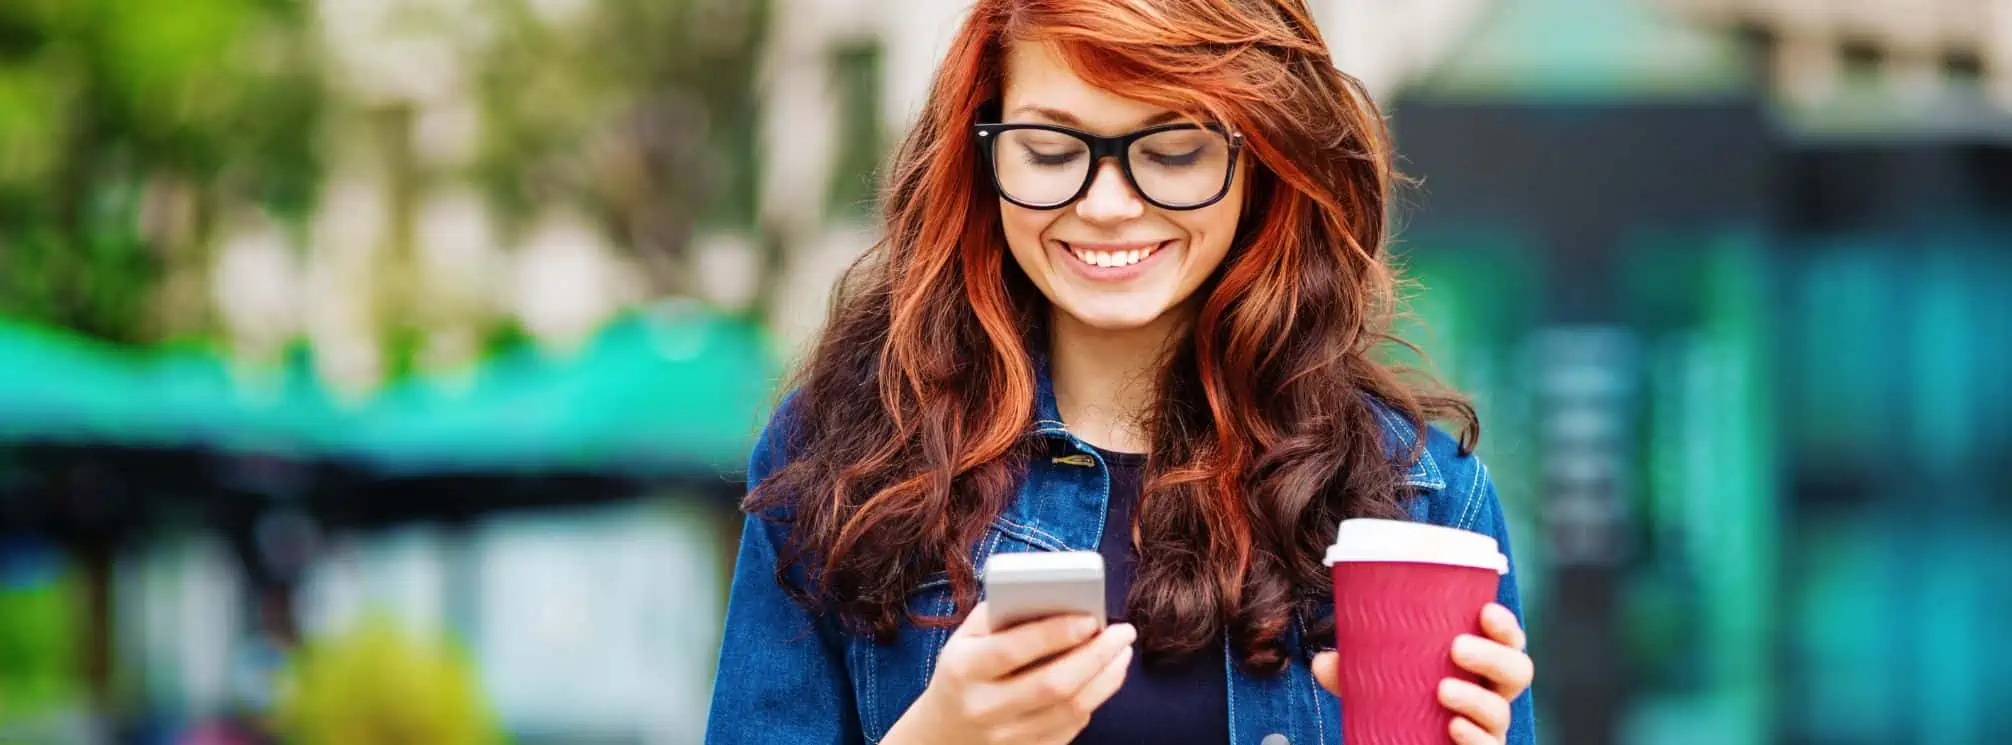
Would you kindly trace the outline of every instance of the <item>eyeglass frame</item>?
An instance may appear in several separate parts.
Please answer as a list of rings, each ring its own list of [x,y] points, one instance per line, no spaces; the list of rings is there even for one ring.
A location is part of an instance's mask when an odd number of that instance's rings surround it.
[[[974,136],[981,143],[996,192],[1005,200],[1020,207],[1037,210],[1061,209],[1082,199],[1094,184],[1103,158],[1116,159],[1128,184],[1141,199],[1158,208],[1175,211],[1197,210],[1216,204],[1228,195],[1237,171],[1237,159],[1243,144],[1243,136],[1212,123],[1177,122],[1149,127],[1122,135],[1106,137],[1060,125],[1028,122],[1000,122],[974,124]],[[1168,131],[1192,129],[1212,131],[1224,137],[1229,149],[1223,182],[1217,193],[1208,200],[1188,205],[1170,205],[1153,198],[1138,184],[1128,152],[1133,143],[1146,137]],[[1041,130],[1069,136],[1089,146],[1091,158],[1081,186],[1071,197],[1047,205],[1025,202],[1012,196],[1001,184],[996,159],[997,135],[1013,130]]]

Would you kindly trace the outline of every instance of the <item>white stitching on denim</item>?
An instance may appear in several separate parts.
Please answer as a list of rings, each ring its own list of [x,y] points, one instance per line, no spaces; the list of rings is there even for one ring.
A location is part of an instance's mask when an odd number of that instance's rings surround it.
[[[875,729],[884,737],[887,731],[891,726],[891,722],[883,721],[883,713],[880,707],[878,681],[878,666],[877,661],[869,665],[873,671],[870,676],[872,705],[874,712],[876,723]],[[869,647],[868,654],[873,652]]]
[[[1393,431],[1407,450],[1413,447],[1417,441],[1417,436],[1424,434],[1413,429],[1408,421],[1386,408],[1379,406],[1374,408],[1382,422]],[[1419,458],[1413,465],[1424,472],[1423,479],[1424,483],[1413,483],[1413,485],[1429,488],[1444,488],[1443,478],[1437,476],[1436,469],[1425,447],[1419,446]]]
[[[1417,487],[1423,489],[1434,490],[1443,489],[1445,486],[1443,479],[1435,480],[1429,477],[1423,477],[1407,478],[1401,485],[1406,486]]]
[[[931,630],[932,645],[923,662],[923,682],[926,687],[933,676],[934,666],[952,631],[948,626]],[[981,563],[994,552],[1000,533],[991,532],[979,558]],[[947,614],[954,609],[955,596],[946,596],[937,606],[937,615]],[[943,584],[948,584],[948,579],[937,581]]]
[[[878,724],[879,713],[877,699],[876,661],[868,645],[874,644],[871,639],[855,639],[853,648],[860,661],[857,666],[862,673],[864,706],[861,715],[863,734],[873,732],[879,729]],[[868,734],[867,739],[875,743],[879,742],[879,737]],[[879,730],[884,736],[885,730]]]
[[[1067,550],[1069,546],[1066,540],[1058,535],[1034,525],[1008,520],[1015,526],[1034,533],[1049,540],[1057,550]]]
[[[933,676],[934,666],[942,650],[947,644],[947,637],[950,631],[947,627],[932,630],[930,634],[932,642],[930,647],[925,654],[923,676],[923,683],[926,688]],[[936,603],[935,614],[939,615],[946,614],[954,607],[955,598],[947,595],[945,599]]]
[[[1318,682],[1314,681],[1315,690],[1310,692],[1313,697],[1312,700],[1314,705],[1312,713],[1313,719],[1316,725],[1317,742],[1324,744],[1328,742],[1325,738],[1324,719],[1324,711],[1322,705],[1321,691]],[[1310,670],[1308,676],[1311,681],[1312,678]]]
[[[1002,515],[994,520],[1004,533],[1010,529],[1027,534],[1014,536],[1042,548],[1055,551],[1065,551],[1069,550],[1067,543],[1057,536],[1041,529],[1012,520]]]
[[[931,644],[925,655],[922,684],[926,688],[933,677],[934,666],[942,650],[947,644],[947,629],[939,628],[930,631]],[[936,610],[939,612],[943,610],[944,603],[938,602]]]
[[[1311,705],[1311,715],[1316,727],[1316,743],[1326,744],[1324,727],[1321,692],[1318,682],[1313,678],[1310,667],[1311,655],[1308,655],[1309,665],[1306,678],[1311,685],[1307,691]],[[1303,619],[1296,613],[1293,620],[1297,631],[1299,645],[1302,652],[1309,652],[1312,648]]]
[[[1424,475],[1423,479],[1439,488],[1444,488],[1446,482],[1443,474],[1437,464],[1437,460],[1431,455],[1427,446],[1421,446],[1419,458],[1417,464]]]
[[[1227,683],[1227,710],[1229,722],[1229,745],[1237,745],[1238,721],[1236,713],[1236,699],[1235,692],[1237,684],[1237,678],[1234,666],[1234,656],[1227,635],[1225,635],[1224,648],[1225,667]]]
[[[1430,489],[1441,489],[1445,487],[1444,477],[1438,474],[1438,470],[1429,452],[1421,448],[1414,468],[1423,472],[1421,476],[1412,477],[1407,473],[1407,478],[1402,485]],[[1409,424],[1381,405],[1372,405],[1372,409],[1381,422],[1393,432],[1407,450],[1414,445],[1413,430]]]
[[[925,655],[923,663],[923,679],[925,686],[933,675],[933,670],[937,655],[948,641],[944,636],[947,629],[934,629],[929,632],[932,643],[929,653]],[[939,600],[930,611],[934,615],[939,615],[947,612],[944,601]],[[940,583],[948,585],[948,580],[944,579]],[[949,598],[953,603],[955,598]],[[938,584],[932,581],[931,585]]]
[[[1467,501],[1463,508],[1459,521],[1455,527],[1462,529],[1468,529],[1471,524],[1470,520],[1482,500],[1482,491],[1480,487],[1486,472],[1486,466],[1477,459],[1475,465],[1474,479],[1470,484]]]
[[[988,537],[983,554],[979,558],[982,567],[983,562],[996,552],[999,538],[1002,533],[996,532],[992,532]]]
[[[1413,434],[1408,424],[1399,418],[1385,407],[1378,405],[1372,405],[1373,409],[1379,418],[1402,442],[1407,448],[1413,445]]]

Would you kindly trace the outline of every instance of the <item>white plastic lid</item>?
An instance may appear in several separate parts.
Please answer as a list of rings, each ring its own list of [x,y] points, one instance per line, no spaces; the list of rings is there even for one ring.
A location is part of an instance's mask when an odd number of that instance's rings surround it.
[[[1500,552],[1497,541],[1489,536],[1475,532],[1423,523],[1364,518],[1345,520],[1340,524],[1335,542],[1327,551],[1324,563],[1330,566],[1339,562],[1397,562],[1430,563],[1490,569],[1500,574],[1508,574],[1508,558]]]

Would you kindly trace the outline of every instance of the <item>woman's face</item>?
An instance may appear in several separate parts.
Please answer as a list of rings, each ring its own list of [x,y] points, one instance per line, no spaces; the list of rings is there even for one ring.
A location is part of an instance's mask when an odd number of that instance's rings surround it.
[[[1095,329],[1116,331],[1142,328],[1180,308],[1225,258],[1242,212],[1245,175],[1238,173],[1219,202],[1194,210],[1167,210],[1145,201],[1134,189],[1115,158],[1098,161],[1090,188],[1078,200],[1057,209],[1036,210],[1000,199],[1003,232],[1014,259],[1060,314]],[[1104,136],[1121,135],[1179,119],[1176,112],[1117,96],[1077,77],[1050,44],[1014,41],[1007,51],[1001,111],[1006,122],[1060,125]],[[1038,167],[1060,147],[1077,148],[1076,159],[1087,159],[1077,142],[1029,131],[1030,137],[996,142],[995,156],[1001,168]],[[1178,152],[1150,152],[1143,146],[1133,148],[1134,171],[1145,183],[1157,157],[1169,169],[1177,167],[1201,132],[1189,132],[1189,144],[1171,143]],[[1167,201],[1155,185],[1155,196]]]

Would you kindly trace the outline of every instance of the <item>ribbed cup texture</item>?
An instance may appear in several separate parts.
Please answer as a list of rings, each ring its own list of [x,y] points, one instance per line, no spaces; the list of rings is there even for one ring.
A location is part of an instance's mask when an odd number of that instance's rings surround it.
[[[1437,691],[1441,680],[1450,677],[1478,680],[1451,662],[1451,643],[1462,633],[1481,635],[1480,612],[1496,595],[1500,575],[1491,570],[1426,563],[1382,562],[1338,562],[1331,567],[1336,599],[1336,634],[1344,741],[1345,745],[1448,745],[1452,713],[1438,702]]]

